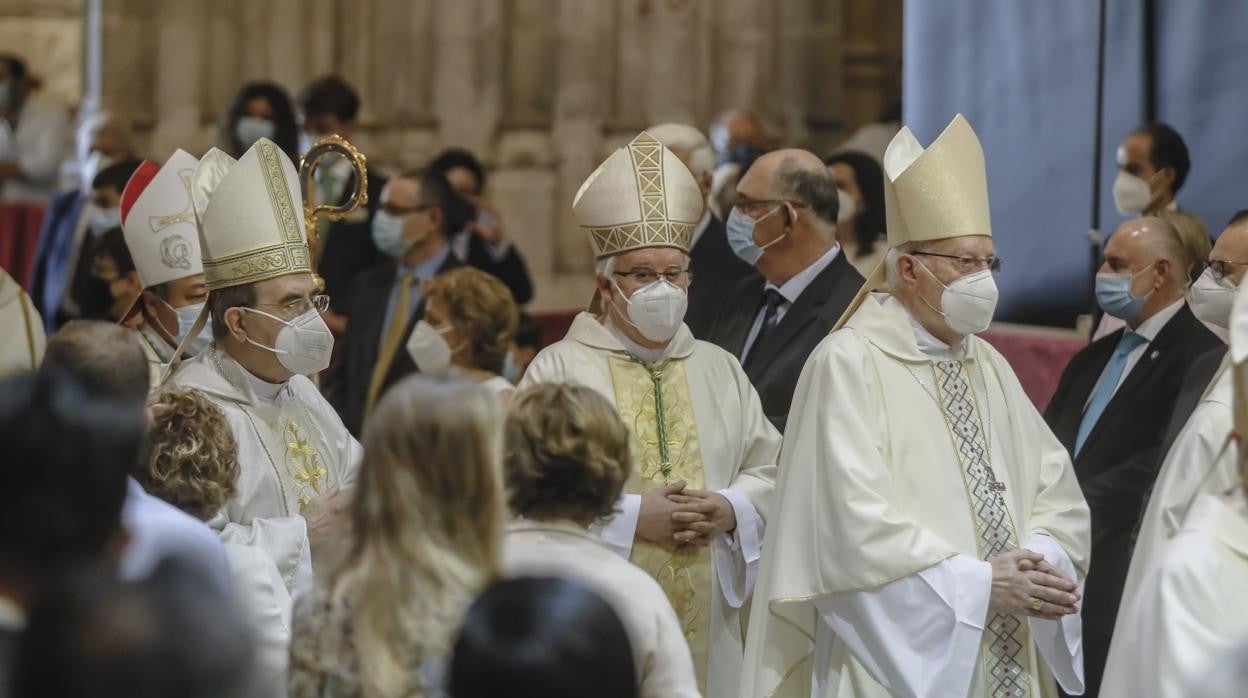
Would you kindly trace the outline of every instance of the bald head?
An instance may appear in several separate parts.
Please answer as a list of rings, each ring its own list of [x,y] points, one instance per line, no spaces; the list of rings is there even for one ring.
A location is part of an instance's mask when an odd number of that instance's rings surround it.
[[[724,154],[741,145],[761,146],[765,140],[765,136],[761,123],[752,113],[735,109],[722,112],[711,125],[711,141],[717,153]]]
[[[763,198],[786,199],[805,205],[819,222],[826,225],[836,224],[839,205],[836,183],[831,173],[818,157],[808,151],[797,149],[784,149],[770,152],[759,157],[740,180],[737,189],[739,195],[757,200]]]
[[[92,392],[141,407],[145,404],[150,384],[148,363],[134,331],[112,323],[82,320],[70,322],[50,338],[47,344],[42,370],[60,371],[75,376]]]
[[[1160,218],[1148,216],[1125,221],[1118,229],[1113,237],[1123,236],[1123,241],[1133,246],[1138,245],[1145,246],[1154,258],[1170,260],[1177,268],[1186,271],[1195,260],[1190,259],[1190,253],[1177,229],[1169,222]]]

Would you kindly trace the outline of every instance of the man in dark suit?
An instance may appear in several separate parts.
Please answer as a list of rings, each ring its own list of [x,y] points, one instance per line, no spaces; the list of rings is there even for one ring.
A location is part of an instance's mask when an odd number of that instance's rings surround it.
[[[450,241],[452,251],[461,263],[481,270],[496,277],[508,287],[516,303],[521,306],[531,301],[534,294],[532,280],[522,256],[513,241],[507,236],[497,210],[484,196],[486,177],[485,167],[471,151],[456,148],[443,151],[428,166],[443,174],[456,192],[468,205],[462,220],[453,220],[450,224],[454,232]]]
[[[689,254],[690,268],[698,280],[688,288],[685,322],[696,339],[709,340],[712,327],[725,297],[738,282],[753,272],[753,268],[734,254],[727,241],[724,220],[714,215],[709,204],[693,233],[693,244]],[[667,123],[647,128],[648,132],[681,160],[698,181],[704,196],[709,198],[715,164],[715,155],[710,142],[697,128],[683,124]]]
[[[342,342],[340,363],[326,380],[325,393],[353,434],[360,435],[366,416],[385,389],[403,377],[418,370],[404,346],[415,325],[424,315],[421,282],[463,264],[450,251],[448,240],[451,216],[447,213],[457,201],[444,175],[428,169],[397,176],[388,181],[380,196],[380,208],[373,222],[372,237],[378,248],[393,258],[359,275],[352,284],[349,320]]]
[[[778,150],[759,157],[737,184],[738,199],[760,215],[755,219],[737,209],[729,220],[745,215],[752,223],[752,245],[761,252],[754,264],[758,271],[739,281],[728,296],[719,298],[721,310],[708,339],[737,356],[759,394],[767,418],[783,433],[796,383],[811,351],[827,335],[865,281],[846,259],[836,240],[838,197],[836,183],[817,155],[801,150]],[[693,286],[716,279],[705,279],[698,271]]]
[[[1091,511],[1093,553],[1083,601],[1084,649],[1087,696],[1098,694],[1132,550],[1131,537],[1162,458],[1162,442],[1186,373],[1197,357],[1216,348],[1221,342],[1196,319],[1184,300],[1187,268],[1193,263],[1172,226],[1161,219],[1146,217],[1125,222],[1110,239],[1096,284],[1098,301],[1104,311],[1127,322],[1126,328],[1092,343],[1072,358],[1044,415],[1052,430],[1071,453],[1077,475]]]

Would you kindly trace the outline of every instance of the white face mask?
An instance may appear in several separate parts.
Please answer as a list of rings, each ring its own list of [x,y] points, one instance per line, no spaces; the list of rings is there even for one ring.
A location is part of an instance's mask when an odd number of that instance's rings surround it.
[[[672,339],[681,326],[687,307],[687,291],[661,278],[635,292],[632,296],[626,298],[627,310],[623,314],[627,322],[637,329],[645,338],[653,342],[665,343]],[[615,283],[616,290],[620,297],[625,297],[621,288]]]
[[[1199,320],[1224,328],[1229,328],[1231,311],[1237,287],[1225,276],[1219,280],[1214,277],[1211,269],[1206,269],[1189,290],[1189,306]]]
[[[276,354],[279,362],[285,368],[295,374],[306,376],[320,372],[329,366],[334,342],[332,334],[320,315],[314,308],[288,322],[275,316],[253,308],[243,308],[243,310],[265,316],[283,325],[277,336],[274,347],[269,347],[247,338],[247,342]]]
[[[415,326],[406,343],[406,349],[420,372],[429,375],[439,376],[448,373],[452,365],[452,357],[454,352],[446,341],[445,336],[452,328],[448,327],[440,329],[434,327],[425,320],[419,320]]]
[[[162,299],[161,302],[176,313],[178,325],[176,334],[171,333],[175,346],[179,346],[194,326],[204,306],[203,302],[175,308]],[[202,352],[213,340],[210,321],[202,327],[200,331],[185,348],[186,353],[193,356]],[[161,327],[168,333],[168,328],[163,328],[163,322]]]
[[[838,189],[838,206],[837,223],[844,223],[851,220],[857,214],[856,203],[852,196],[842,189]]]
[[[976,334],[985,330],[990,326],[998,298],[998,291],[991,271],[986,269],[982,271],[962,277],[947,285],[943,284],[921,261],[919,264],[944,288],[942,295],[940,308],[933,307],[923,298],[924,303],[943,316],[949,329],[961,335]]]
[[[1120,170],[1113,185],[1113,197],[1117,208],[1120,214],[1125,216],[1138,215],[1148,207],[1152,200],[1151,184],[1152,178],[1145,180],[1137,176]]]

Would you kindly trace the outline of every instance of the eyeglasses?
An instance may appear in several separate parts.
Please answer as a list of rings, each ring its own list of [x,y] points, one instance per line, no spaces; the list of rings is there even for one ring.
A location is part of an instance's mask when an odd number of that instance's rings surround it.
[[[255,307],[269,307],[279,309],[282,316],[287,319],[298,317],[314,309],[319,313],[323,313],[328,309],[330,302],[330,295],[321,294],[305,298],[296,299],[284,304],[265,304],[257,303]]]
[[[798,208],[804,208],[807,204],[789,199],[765,199],[759,200],[743,199],[739,198],[733,207],[747,215],[759,211],[766,206],[777,206],[786,203]]]
[[[1237,266],[1248,265],[1248,262],[1220,260],[1216,260],[1208,263],[1208,268],[1210,269],[1215,280],[1221,280],[1232,271],[1228,266]]]
[[[614,275],[628,278],[637,284],[643,286],[656,282],[660,276],[669,283],[679,286],[688,284],[691,279],[692,271],[687,269],[670,268],[660,273],[650,268],[640,268],[625,272],[614,272]]]
[[[992,255],[982,258],[925,252],[912,252],[911,254],[917,256],[923,256],[940,258],[952,260],[955,268],[960,274],[968,274],[986,268],[995,274],[1000,272],[1004,261],[998,256]]]

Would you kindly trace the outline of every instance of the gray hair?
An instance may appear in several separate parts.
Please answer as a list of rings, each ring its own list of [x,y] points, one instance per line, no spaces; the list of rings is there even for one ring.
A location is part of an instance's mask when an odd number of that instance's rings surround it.
[[[920,244],[912,241],[900,244],[887,250],[884,260],[888,290],[894,295],[903,288],[901,282],[900,273],[897,268],[897,264],[902,254],[910,254],[919,250]]]
[[[607,257],[598,259],[595,263],[595,271],[597,275],[608,277],[612,276],[616,270],[616,260],[619,255],[624,253],[623,252]],[[688,268],[690,262],[690,258],[689,254],[682,251],[682,266]]]
[[[826,223],[836,224],[839,210],[838,190],[835,181],[827,168],[820,168],[817,172],[801,167],[795,160],[786,158],[781,163],[778,169],[778,180],[784,196],[809,206],[815,216]]]

